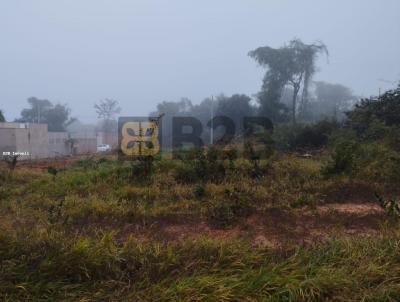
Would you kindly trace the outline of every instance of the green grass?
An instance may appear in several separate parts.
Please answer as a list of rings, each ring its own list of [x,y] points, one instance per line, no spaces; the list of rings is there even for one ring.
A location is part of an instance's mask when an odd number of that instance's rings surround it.
[[[250,247],[246,242],[236,241],[228,243],[205,238],[200,240],[175,243],[148,243],[130,239],[122,243],[117,242],[111,233],[99,233],[94,237],[67,237],[62,233],[52,231],[34,230],[27,233],[0,236],[1,273],[0,278],[0,296],[4,301],[77,300],[87,301],[108,300],[160,301],[325,301],[330,299],[338,301],[360,300],[369,301],[397,301],[400,297],[400,260],[399,256],[400,237],[397,232],[385,237],[365,239],[338,239],[322,245],[283,251]]]
[[[347,197],[341,193],[347,188],[357,199],[358,193],[385,189],[385,183],[376,178],[370,184],[368,176],[350,178],[344,175],[331,178],[322,176],[323,158],[304,159],[291,155],[276,155],[270,159],[259,162],[263,177],[252,177],[252,165],[244,159],[219,163],[217,171],[207,160],[194,167],[188,162],[170,161],[158,161],[146,172],[134,173],[140,166],[108,160],[80,160],[55,173],[16,169],[12,174],[0,168],[0,301],[280,301],[400,301],[400,234],[394,221],[388,229],[381,229],[375,237],[365,238],[358,236],[349,237],[338,235],[324,243],[268,248],[254,245],[248,238],[230,238],[224,241],[209,234],[200,234],[194,239],[172,240],[147,236],[154,225],[168,221],[183,223],[206,223],[213,230],[227,230],[242,227],[242,220],[255,212],[261,216],[271,209],[313,208],[329,201],[333,193],[344,202]],[[129,233],[125,227],[140,226],[143,232]],[[190,170],[192,179],[185,179],[184,169]],[[216,180],[214,174],[222,172]]]

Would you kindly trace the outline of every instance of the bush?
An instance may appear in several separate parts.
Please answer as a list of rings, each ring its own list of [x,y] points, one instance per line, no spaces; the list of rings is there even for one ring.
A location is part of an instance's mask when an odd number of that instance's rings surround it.
[[[365,143],[361,145],[357,155],[357,160],[359,168],[358,175],[359,178],[371,181],[384,183],[386,186],[391,184],[395,185],[400,182],[400,154],[392,149],[382,144],[374,142],[375,143]]]
[[[331,175],[344,174],[349,175],[353,173],[356,168],[356,155],[358,147],[358,143],[351,141],[342,141],[335,146],[331,159],[322,169],[322,174],[327,175]]]
[[[215,147],[211,147],[206,150],[197,148],[189,151],[181,158],[182,162],[180,166],[175,169],[175,179],[179,182],[186,183],[190,183],[200,181],[209,181],[220,182],[225,178],[225,174],[226,170],[223,161],[223,153]]]
[[[206,215],[209,220],[213,225],[217,227],[224,228],[228,227],[238,222],[242,218],[247,217],[251,213],[252,207],[250,206],[248,198],[238,189],[230,190],[227,189],[225,192],[225,199],[213,203],[207,208]]]
[[[316,149],[324,147],[328,145],[329,139],[330,136],[342,126],[335,120],[322,120],[316,123],[304,125],[298,125],[294,128],[293,126],[289,125],[283,125],[276,127],[273,137],[276,142],[277,148],[281,150],[285,150],[289,151],[299,149]]]
[[[386,145],[376,142],[366,142],[362,143],[346,140],[341,140],[335,144],[333,153],[329,162],[323,167],[322,172],[325,175],[335,175],[342,174],[373,182],[383,183],[387,186],[394,185],[400,182],[400,154]]]
[[[334,120],[331,121],[327,120],[323,120],[311,125],[307,125],[299,131],[294,140],[294,144],[295,148],[320,148],[326,146],[328,143],[329,136],[336,130],[340,128],[340,124]]]
[[[386,92],[377,99],[364,99],[358,104],[357,104],[353,110],[347,113],[348,120],[351,127],[357,130],[360,135],[366,132],[371,125],[377,121],[386,126],[400,126],[400,85],[397,89],[391,90]]]

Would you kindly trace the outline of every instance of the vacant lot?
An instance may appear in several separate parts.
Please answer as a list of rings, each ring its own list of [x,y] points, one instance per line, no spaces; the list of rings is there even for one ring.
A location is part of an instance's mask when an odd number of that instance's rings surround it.
[[[255,165],[250,161],[243,159],[228,160],[216,159],[207,155],[187,160],[163,160],[151,162],[120,163],[113,156],[26,163],[19,163],[13,172],[2,166],[0,193],[0,299],[6,301],[69,300],[73,301],[124,300],[134,301],[177,300],[206,301],[262,300],[273,301],[370,300],[395,301],[400,299],[399,243],[400,234],[397,230],[397,219],[377,203],[374,192],[386,196],[396,194],[396,186],[355,176],[341,175],[328,177],[322,173],[330,158],[322,154],[307,159],[294,154],[276,155]]]

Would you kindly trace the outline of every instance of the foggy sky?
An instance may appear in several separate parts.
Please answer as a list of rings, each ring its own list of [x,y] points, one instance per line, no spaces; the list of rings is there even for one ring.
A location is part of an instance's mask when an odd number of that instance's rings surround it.
[[[246,55],[252,49],[266,45],[277,47],[296,37],[307,43],[322,40],[328,47],[330,53],[329,64],[325,58],[318,62],[320,70],[313,79],[348,85],[358,95],[368,96],[393,86],[377,79],[393,81],[400,80],[400,0],[337,0],[333,1],[275,0],[106,0],[0,0],[0,109],[4,110],[7,120],[13,120],[27,104],[26,99],[32,96],[48,99],[53,102],[68,103],[74,116],[85,122],[96,122],[94,103],[103,98],[113,98],[119,101],[123,110],[121,115],[145,115],[156,108],[156,104],[164,100],[178,100],[182,97],[187,97],[196,103],[212,95],[242,93],[252,95],[260,90],[262,77],[265,71]]]

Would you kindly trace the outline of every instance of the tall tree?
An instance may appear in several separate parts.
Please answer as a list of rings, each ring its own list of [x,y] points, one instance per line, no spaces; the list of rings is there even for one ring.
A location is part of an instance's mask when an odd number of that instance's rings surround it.
[[[263,80],[262,92],[263,98],[259,98],[261,109],[261,113],[266,114],[266,110],[270,108],[272,104],[279,104],[283,89],[287,85],[291,86],[293,90],[291,109],[292,117],[292,123],[296,124],[296,116],[298,105],[297,103],[299,91],[303,88],[301,107],[308,101],[308,90],[310,81],[315,71],[315,61],[318,55],[323,52],[327,54],[327,47],[321,42],[310,44],[304,44],[300,39],[294,39],[284,46],[276,49],[268,46],[258,48],[248,53],[254,59],[262,66],[268,68],[265,76]]]
[[[3,113],[1,109],[0,111],[0,122],[5,122],[6,121]]]
[[[42,123],[48,124],[48,130],[54,132],[60,132],[65,131],[67,126],[76,119],[70,117],[71,110],[65,105],[59,104],[53,105],[49,100],[45,99],[39,99],[35,97],[32,97],[28,99],[28,101],[30,108],[23,109],[21,112],[21,117],[15,120],[17,122]]]
[[[100,102],[96,104],[95,103],[94,107],[98,116],[98,118],[103,120],[103,125],[102,127],[104,131],[112,131],[116,129],[115,124],[116,126],[115,117],[116,115],[120,113],[121,109],[119,105],[118,101],[111,99],[106,98],[106,99],[98,101]]]

